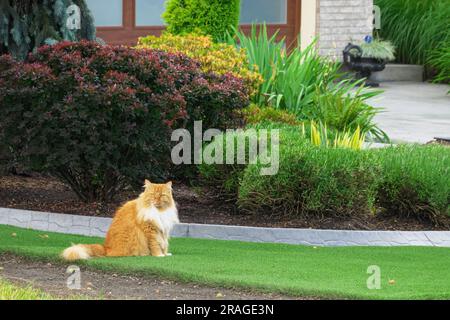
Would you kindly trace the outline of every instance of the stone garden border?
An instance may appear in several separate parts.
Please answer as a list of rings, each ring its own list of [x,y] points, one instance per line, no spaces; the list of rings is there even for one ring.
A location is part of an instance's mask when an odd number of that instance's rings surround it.
[[[296,244],[315,246],[425,246],[450,247],[450,231],[356,231],[268,228],[215,225],[191,224],[180,223],[174,228],[172,236],[179,237],[197,238],[223,240],[235,240],[253,242]],[[39,230],[72,234],[104,237],[111,222],[111,218],[72,215],[4,208],[0,208],[0,224],[8,225]]]

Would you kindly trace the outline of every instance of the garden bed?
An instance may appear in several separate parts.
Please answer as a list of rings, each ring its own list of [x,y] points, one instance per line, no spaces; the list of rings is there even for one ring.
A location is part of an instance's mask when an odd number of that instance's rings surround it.
[[[325,217],[297,217],[281,215],[270,215],[259,212],[251,213],[239,211],[235,205],[216,197],[212,191],[207,189],[192,188],[176,182],[174,196],[178,204],[180,220],[185,223],[198,223],[266,227],[278,227],[352,230],[402,230],[406,231],[425,230],[450,230],[450,217],[441,217],[438,225],[428,220],[419,220],[414,217],[395,217],[382,215],[370,216],[357,216],[341,218],[335,216]],[[9,175],[0,177],[0,207],[73,214],[111,217],[116,209],[120,204],[137,196],[138,192],[126,191],[118,195],[114,201],[109,203],[93,203],[87,204],[80,201],[69,187],[51,177],[38,175],[26,176]]]

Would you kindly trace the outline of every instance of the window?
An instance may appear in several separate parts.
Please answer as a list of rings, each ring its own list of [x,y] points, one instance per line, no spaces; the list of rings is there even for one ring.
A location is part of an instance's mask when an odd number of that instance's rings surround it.
[[[123,22],[123,9],[122,0],[85,0],[94,17],[95,26],[100,27],[107,27],[122,26]]]
[[[241,0],[241,7],[240,24],[262,23],[264,22],[268,24],[287,24],[287,0]]]
[[[136,26],[160,26],[164,24],[164,23],[161,17],[162,14],[165,10],[165,5],[164,7],[165,0],[136,0]]]

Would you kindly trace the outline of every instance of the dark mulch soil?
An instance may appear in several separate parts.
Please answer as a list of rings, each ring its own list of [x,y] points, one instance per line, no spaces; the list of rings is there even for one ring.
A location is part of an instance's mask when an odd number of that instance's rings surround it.
[[[297,217],[282,215],[277,216],[265,214],[260,212],[250,213],[239,212],[233,203],[218,198],[210,191],[206,189],[193,188],[174,182],[174,196],[177,203],[181,222],[190,223],[235,225],[267,227],[302,228],[361,230],[450,230],[450,218],[444,217],[440,219],[439,224],[428,220],[421,221],[413,217],[395,217],[382,215],[345,218],[339,217]],[[84,203],[78,200],[75,194],[64,184],[51,177],[38,175],[26,176],[9,175],[0,177],[0,207],[4,207],[84,215],[112,216],[116,208],[126,201],[137,197],[138,191],[126,191],[118,195],[115,201],[110,203]]]
[[[71,290],[67,288],[66,281],[68,276],[66,272],[67,265],[35,261],[9,254],[1,254],[0,259],[0,277],[20,286],[26,286],[30,285],[54,296],[64,298],[70,298],[75,295],[92,299],[102,299],[165,300],[251,300],[255,300],[316,299],[312,297],[296,298],[284,295],[258,292],[254,291],[202,286],[190,283],[185,283],[154,277],[130,276],[98,271],[81,266],[81,290]]]

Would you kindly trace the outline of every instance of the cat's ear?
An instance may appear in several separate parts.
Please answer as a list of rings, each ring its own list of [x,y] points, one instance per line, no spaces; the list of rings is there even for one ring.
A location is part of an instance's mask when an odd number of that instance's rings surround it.
[[[147,179],[145,179],[144,184],[145,189],[146,187],[150,187],[152,183]]]
[[[172,189],[172,181],[170,181],[166,183],[166,186],[171,189]]]

